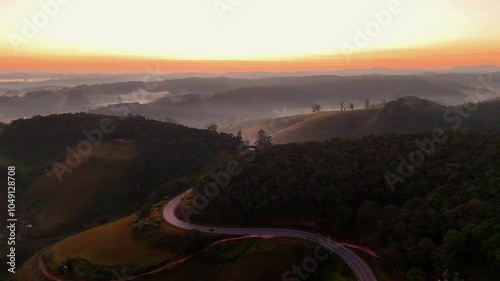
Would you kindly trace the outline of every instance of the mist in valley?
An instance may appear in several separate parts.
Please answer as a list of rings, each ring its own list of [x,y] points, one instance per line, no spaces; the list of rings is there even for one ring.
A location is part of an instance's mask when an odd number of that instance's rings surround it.
[[[57,113],[84,112],[112,115],[132,114],[163,121],[173,122],[196,128],[206,128],[211,124],[217,124],[221,131],[235,133],[246,128],[277,118],[311,114],[313,105],[320,105],[320,112],[340,111],[342,106],[349,108],[352,103],[354,109],[371,109],[382,108],[386,103],[402,97],[411,96],[429,100],[442,105],[457,105],[472,101],[470,97],[478,91],[485,90],[498,93],[500,89],[500,72],[486,73],[479,67],[476,73],[438,73],[426,72],[403,75],[392,75],[398,71],[380,70],[371,70],[344,72],[344,76],[320,73],[313,75],[299,76],[307,73],[262,73],[226,73],[227,77],[220,77],[214,74],[193,73],[191,78],[186,74],[163,74],[156,77],[177,77],[158,81],[144,81],[145,74],[112,75],[104,74],[60,76],[60,80],[53,76],[31,74],[26,76],[27,81],[16,80],[22,75],[0,75],[0,88],[4,89],[4,93],[0,95],[0,121],[6,123],[16,119]],[[69,81],[84,81],[90,83],[68,86]],[[119,105],[127,105],[127,112],[114,110]],[[118,83],[113,80],[141,78],[144,80],[125,80]],[[38,88],[33,91],[28,91],[30,85]],[[370,75],[355,75],[361,73],[370,73]],[[106,80],[110,83],[98,83]]]

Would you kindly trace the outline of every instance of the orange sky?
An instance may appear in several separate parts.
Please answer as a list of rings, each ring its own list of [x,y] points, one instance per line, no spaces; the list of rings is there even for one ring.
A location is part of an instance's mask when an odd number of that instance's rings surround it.
[[[6,35],[0,37],[0,72],[146,72],[147,67],[166,72],[282,71],[327,70],[380,67],[440,69],[475,65],[500,65],[500,0],[464,1],[450,0],[428,1],[396,0],[373,0],[364,2],[336,0],[263,0],[241,1],[217,0],[212,1],[152,0],[148,2],[112,0],[101,1],[95,0],[76,1],[62,0],[39,1],[35,0],[18,1],[0,0],[0,34]],[[346,57],[345,46],[355,47],[360,51]],[[365,33],[366,44],[359,43],[359,32]],[[214,3],[236,3],[222,9]]]
[[[349,61],[341,54],[327,56],[303,57],[294,59],[274,60],[174,60],[163,59],[117,56],[78,56],[46,55],[0,56],[0,72],[20,72],[24,71],[31,72],[146,72],[147,68],[159,69],[160,72],[188,72],[192,71],[215,72],[244,71],[295,71],[318,70],[329,70],[384,67],[397,69],[404,68],[445,69],[460,66],[487,65],[500,65],[500,47],[493,45],[482,44],[483,48],[477,45],[468,48],[448,47],[383,51],[352,54]]]

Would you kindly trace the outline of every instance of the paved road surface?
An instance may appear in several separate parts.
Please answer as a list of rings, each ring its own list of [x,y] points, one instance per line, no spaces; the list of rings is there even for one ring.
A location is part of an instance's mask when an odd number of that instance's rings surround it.
[[[346,262],[353,271],[358,281],[377,281],[370,268],[362,259],[349,249],[330,239],[325,237],[320,237],[316,234],[298,230],[277,228],[249,228],[225,227],[198,225],[185,222],[176,216],[175,211],[184,196],[192,190],[189,190],[170,200],[164,207],[162,211],[164,219],[173,226],[187,230],[191,230],[196,229],[204,233],[209,233],[235,235],[268,235],[297,238],[309,241],[315,241],[339,256]]]

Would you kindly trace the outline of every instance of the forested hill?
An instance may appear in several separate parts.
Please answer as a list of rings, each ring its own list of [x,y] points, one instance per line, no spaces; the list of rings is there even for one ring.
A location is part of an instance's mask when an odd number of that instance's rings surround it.
[[[414,97],[405,97],[394,101],[387,103],[375,119],[373,126],[367,132],[375,134],[398,133],[425,132],[438,128],[449,130],[463,131],[471,130],[483,132],[500,132],[500,100],[491,100],[479,103],[467,103],[455,106],[443,106],[431,101]]]
[[[233,136],[206,130],[194,129],[174,124],[150,120],[137,116],[123,118],[86,114],[61,114],[14,121],[6,127],[0,138],[0,170],[15,164],[18,183],[16,194],[26,207],[22,217],[39,225],[31,235],[42,238],[78,232],[98,224],[102,218],[115,218],[133,212],[146,202],[157,200],[163,196],[174,194],[187,186],[175,183],[179,180],[188,181],[203,171],[204,167],[214,164],[228,155],[236,155],[241,141]]]
[[[38,116],[28,119],[19,119],[6,126],[0,140],[0,144],[7,154],[15,160],[31,162],[36,162],[42,164],[46,161],[52,161],[63,153],[67,146],[74,146],[83,141],[113,142],[120,138],[133,141],[141,147],[145,153],[153,150],[157,153],[169,153],[176,149],[172,156],[179,155],[197,157],[195,163],[203,160],[220,150],[224,150],[230,153],[236,153],[240,141],[230,135],[191,128],[176,124],[152,120],[139,116],[118,117],[81,113],[75,114],[59,114],[42,117]],[[157,154],[155,161],[161,161],[161,154]]]
[[[93,150],[103,143],[115,143],[120,139],[131,142],[136,146],[138,151],[133,159],[133,167],[129,174],[132,182],[142,187],[142,196],[148,196],[147,191],[157,187],[163,182],[182,176],[188,176],[201,172],[202,167],[216,162],[218,155],[232,154],[236,156],[241,140],[231,135],[204,130],[195,129],[175,124],[150,120],[140,116],[131,116],[122,118],[82,113],[52,115],[44,117],[36,116],[30,119],[19,119],[6,126],[0,140],[0,152],[12,159],[13,163],[26,165],[33,178],[41,176],[47,171],[53,170],[54,161],[63,162],[68,159],[69,153],[68,147],[79,154],[87,148],[78,146],[84,142],[91,144],[90,149]]]
[[[482,276],[489,280],[493,276],[499,276],[500,242],[500,134],[467,133],[446,133],[444,143],[431,142],[431,134],[388,135],[351,140],[345,139],[334,139],[321,143],[275,145],[258,152],[255,159],[247,164],[243,159],[241,174],[232,178],[230,184],[220,196],[214,198],[202,213],[204,220],[222,222],[226,219],[254,224],[287,218],[290,213],[326,221],[332,226],[328,231],[338,238],[352,240],[374,247],[380,254],[384,269],[388,272],[405,271],[414,266],[440,275],[447,269],[451,272],[459,271],[463,276]],[[389,180],[399,179],[392,190],[385,180],[390,173]],[[207,180],[199,182],[198,189],[202,190]],[[409,165],[414,162],[413,173]]]
[[[147,119],[140,116],[131,116],[122,118],[82,113],[76,114],[61,114],[42,117],[38,116],[28,119],[19,119],[6,126],[0,136],[0,155],[8,158],[10,165],[18,165],[20,173],[27,180],[20,190],[21,194],[31,184],[38,179],[49,176],[52,172],[65,170],[64,179],[73,177],[79,173],[72,173],[86,168],[91,173],[99,174],[104,169],[117,169],[115,161],[128,162],[125,174],[127,186],[121,186],[121,192],[133,200],[129,204],[139,204],[150,195],[151,190],[156,189],[171,180],[200,173],[205,166],[213,164],[225,155],[236,155],[241,141],[231,135],[205,130],[194,129],[179,125]],[[67,164],[79,158],[84,160],[79,166]],[[53,163],[65,163],[63,169]]]

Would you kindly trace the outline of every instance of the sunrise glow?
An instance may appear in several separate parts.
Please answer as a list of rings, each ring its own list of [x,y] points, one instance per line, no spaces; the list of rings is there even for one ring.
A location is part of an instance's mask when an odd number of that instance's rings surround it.
[[[0,71],[142,71],[146,65],[158,65],[166,71],[187,71],[304,70],[378,67],[443,68],[461,65],[500,64],[500,20],[497,15],[500,10],[500,2],[495,0],[469,1],[444,0],[440,1],[378,0],[362,5],[356,1],[296,0],[210,1],[128,1],[66,0],[16,1],[0,0],[1,10]]]

